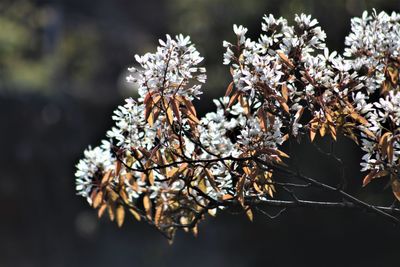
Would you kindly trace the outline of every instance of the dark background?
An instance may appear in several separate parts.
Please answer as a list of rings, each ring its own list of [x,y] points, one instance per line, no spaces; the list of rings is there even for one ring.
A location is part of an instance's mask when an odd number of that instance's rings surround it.
[[[124,82],[126,68],[133,63],[133,55],[153,51],[159,38],[164,38],[165,34],[189,33],[204,57],[209,79],[201,102],[195,103],[202,113],[212,109],[211,99],[222,95],[229,80],[229,72],[222,64],[223,51],[222,40],[234,40],[232,23],[248,26],[251,37],[259,35],[262,14],[282,15],[292,21],[294,13],[306,12],[316,17],[328,36],[327,41],[330,48],[343,52],[343,41],[350,28],[350,18],[375,7],[379,11],[400,11],[400,1],[309,1],[205,0],[201,1],[173,0],[156,1],[102,0],[56,0],[52,1],[0,0],[0,262],[1,266],[244,266],[398,266],[400,230],[382,218],[371,214],[336,210],[292,210],[273,220],[258,214],[252,224],[242,215],[219,214],[216,218],[209,218],[201,224],[199,237],[195,238],[189,234],[179,233],[173,245],[148,226],[129,217],[121,229],[104,218],[99,220],[84,199],[75,195],[74,182],[75,165],[88,145],[97,145],[111,126],[111,111],[128,96],[136,94]],[[387,205],[393,201],[390,190],[384,189],[385,181],[378,181],[367,188],[360,188],[363,175],[359,171],[360,150],[352,143],[339,138],[337,153],[344,159],[348,183],[346,190],[371,203]],[[334,185],[338,183],[339,168],[331,159],[320,154],[308,144],[297,145],[291,155],[304,172]],[[309,197],[319,197],[320,191]],[[324,141],[316,141],[325,146]]]

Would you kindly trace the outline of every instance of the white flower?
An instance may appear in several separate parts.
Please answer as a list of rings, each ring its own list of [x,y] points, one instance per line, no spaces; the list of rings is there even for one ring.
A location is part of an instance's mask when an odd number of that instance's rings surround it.
[[[179,95],[184,96],[190,99],[198,98],[201,93],[201,83],[205,83],[206,79],[205,71],[205,67],[198,67],[203,59],[190,41],[190,37],[185,37],[181,34],[172,39],[168,34],[165,41],[160,39],[159,41],[160,45],[157,49],[157,53],[148,53],[142,56],[135,55],[135,59],[141,67],[141,69],[133,68],[129,68],[128,70],[135,73],[135,76],[131,75],[127,77],[127,82],[136,82],[139,87],[139,94],[142,101],[147,93],[161,93],[165,96]],[[200,83],[200,84],[193,83],[194,80]]]
[[[110,145],[107,141],[103,141],[103,145],[100,147],[96,147],[93,149],[90,147],[84,151],[84,158],[80,160],[76,166],[77,170],[75,174],[76,178],[76,187],[77,195],[79,195],[86,198],[90,205],[92,201],[90,197],[93,187],[96,187],[101,179],[102,178],[101,173],[105,172],[113,168],[114,159],[109,149],[108,149]]]
[[[233,26],[233,30],[236,35],[237,35],[239,42],[239,44],[243,44],[245,41],[245,35],[247,32],[249,30],[241,25],[237,26],[235,23]]]

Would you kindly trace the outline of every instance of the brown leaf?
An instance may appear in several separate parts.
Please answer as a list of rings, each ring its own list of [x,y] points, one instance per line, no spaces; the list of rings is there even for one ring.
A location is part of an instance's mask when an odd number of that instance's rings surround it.
[[[117,224],[120,228],[123,225],[125,217],[125,211],[123,206],[122,205],[118,205],[116,209],[116,218]]]
[[[103,177],[101,181],[101,186],[103,186],[107,184],[108,184],[112,177],[111,174],[112,171],[110,170],[106,172]]]
[[[244,109],[244,113],[247,115],[249,114],[250,110],[248,102],[243,96],[244,95],[239,95],[238,100],[239,98],[239,102],[243,109]]]
[[[151,212],[151,208],[152,206],[151,201],[148,195],[144,195],[143,199],[143,203],[146,213],[147,217],[151,220],[152,216]]]
[[[290,158],[290,156],[284,152],[280,150],[276,149],[275,150],[280,157]]]
[[[240,91],[236,91],[231,97],[229,102],[227,108],[231,107],[237,100],[238,98],[241,94],[241,92]]]
[[[244,207],[244,198],[243,191],[246,178],[246,175],[242,175],[239,179],[238,183],[237,181],[236,189],[239,203]]]
[[[228,96],[232,93],[234,85],[233,80],[228,86],[226,92],[225,91],[225,96]]]
[[[294,68],[296,67],[294,65],[285,54],[279,51],[277,53],[283,62],[288,66],[293,69]]]
[[[107,198],[114,202],[119,198],[119,195],[113,190],[108,187],[106,188],[107,192]]]
[[[115,176],[118,176],[120,172],[122,166],[122,162],[121,164],[120,160],[116,160],[115,165]]]
[[[262,189],[258,186],[256,182],[254,182],[253,185],[254,189],[259,193],[263,193]]]
[[[267,126],[267,119],[263,109],[261,107],[257,112],[260,123],[260,126],[263,131],[266,132],[268,131]]]
[[[208,180],[215,191],[219,192],[220,191],[216,184],[214,175],[211,172],[208,168],[203,169],[205,170],[206,175],[208,178]]]
[[[98,218],[101,218],[103,215],[107,207],[107,204],[105,203],[103,203],[98,210]]]
[[[392,184],[392,189],[394,196],[398,199],[396,200],[400,201],[400,182],[397,178],[393,179],[391,186]]]
[[[195,123],[198,124],[200,123],[200,121],[196,116],[189,112],[190,113],[187,113],[188,118]]]
[[[375,176],[377,173],[377,171],[375,170],[370,171],[364,178],[363,181],[363,187],[365,187],[371,180],[375,178]]]
[[[301,107],[296,113],[294,119],[295,117],[295,121],[297,124],[300,119],[304,111],[304,107]]]
[[[154,122],[152,117],[149,120],[150,114],[151,116],[153,106],[151,101],[150,101],[145,104],[145,118],[147,122],[148,122],[150,126],[152,126]]]
[[[154,180],[155,180],[154,176],[154,172],[151,170],[150,170],[147,176],[148,179],[150,184],[153,185],[154,185]]]
[[[175,99],[171,99],[170,104],[172,108],[172,110],[175,116],[178,120],[179,121],[181,120],[179,108],[177,103]]]
[[[286,101],[283,97],[277,96],[275,97],[280,104],[282,108],[283,108],[286,113],[290,114],[289,107],[286,102]]]
[[[167,178],[173,178],[177,173],[179,169],[178,167],[170,167],[166,174]]]
[[[248,207],[246,210],[246,214],[250,221],[253,221],[253,213],[251,209],[251,208]]]
[[[330,129],[331,136],[335,141],[337,140],[337,136],[336,129],[333,125],[329,125],[329,129]]]
[[[321,125],[320,129],[319,127],[320,136],[323,137],[324,137],[324,136],[326,132],[326,130],[325,125]]]
[[[394,151],[393,144],[391,141],[388,145],[387,149],[387,153],[388,161],[390,164],[393,162]]]
[[[132,215],[134,216],[137,221],[141,221],[141,217],[138,212],[131,208],[129,210]]]
[[[285,100],[287,103],[288,99],[288,89],[286,84],[283,84],[281,88],[281,92],[282,96]]]
[[[368,123],[368,121],[363,117],[355,111],[351,112],[350,116],[355,120],[364,125],[367,125]]]
[[[183,96],[182,100],[184,103],[184,104],[192,115],[197,116],[196,110],[192,102],[184,97]]]
[[[111,221],[114,221],[115,218],[114,205],[108,205],[107,208],[109,217]]]
[[[376,137],[374,133],[368,129],[364,127],[364,128],[361,129],[362,131],[372,139],[375,139]]]
[[[162,205],[158,205],[155,211],[155,214],[154,219],[155,225],[159,225],[160,220],[161,220],[163,208],[163,205],[161,204]]]
[[[391,82],[386,80],[384,81],[383,82],[381,86],[380,94],[383,95],[384,95],[390,91],[392,86],[391,87]]]
[[[380,151],[383,157],[385,157],[387,155],[388,149],[389,141],[391,138],[391,132],[387,132],[383,134],[379,140],[379,143]]]
[[[312,143],[316,135],[316,131],[312,129],[310,129],[310,139]]]
[[[389,66],[387,69],[387,75],[388,75],[393,86],[396,86],[398,82],[399,76],[399,69],[397,67],[393,66]]]
[[[194,236],[197,237],[198,235],[198,225],[196,224],[191,230]]]
[[[189,164],[185,162],[185,163],[180,164],[178,171],[180,173],[181,173],[186,170]]]
[[[103,191],[99,191],[94,198],[93,203],[93,207],[96,208],[102,203],[103,199]]]
[[[222,196],[222,200],[229,200],[235,198],[231,195],[229,194],[225,194]]]
[[[166,114],[169,124],[171,125],[173,124],[173,120],[174,118],[172,109],[169,105],[166,110]]]

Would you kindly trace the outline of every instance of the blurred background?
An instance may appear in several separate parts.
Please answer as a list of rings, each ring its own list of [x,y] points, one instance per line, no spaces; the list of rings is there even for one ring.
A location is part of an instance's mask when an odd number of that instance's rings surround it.
[[[195,238],[189,234],[179,233],[171,246],[163,237],[144,223],[138,223],[132,218],[126,219],[124,227],[120,229],[106,218],[99,220],[84,199],[75,195],[74,182],[75,165],[88,145],[98,145],[112,124],[111,113],[127,96],[135,96],[135,92],[125,83],[126,68],[133,63],[133,55],[155,50],[158,38],[164,38],[165,34],[189,34],[204,58],[208,79],[201,102],[195,103],[202,114],[213,109],[212,98],[222,95],[229,81],[229,72],[222,64],[223,53],[222,40],[233,40],[232,23],[248,26],[250,35],[256,37],[260,32],[262,15],[271,13],[292,20],[295,13],[308,13],[316,17],[327,34],[327,42],[330,48],[342,51],[344,39],[350,28],[350,18],[372,9],[400,12],[399,0],[371,1],[345,0],[319,1],[273,0],[154,0],[138,1],[130,0],[98,1],[80,0],[0,0],[0,229],[0,266],[181,266],[395,266],[398,261],[400,231],[385,220],[369,214],[335,210],[292,210],[273,220],[258,213],[253,224],[242,215],[221,214],[215,218],[209,218],[201,224],[199,237]],[[365,189],[360,188],[363,175],[359,171],[360,150],[348,140],[338,139],[337,154],[343,158],[348,179],[347,190],[367,201],[388,206],[393,200],[390,190],[384,189],[386,181],[378,181]],[[309,143],[295,146],[292,156],[305,174],[320,178],[333,185],[338,183],[339,168],[331,159],[320,154]]]

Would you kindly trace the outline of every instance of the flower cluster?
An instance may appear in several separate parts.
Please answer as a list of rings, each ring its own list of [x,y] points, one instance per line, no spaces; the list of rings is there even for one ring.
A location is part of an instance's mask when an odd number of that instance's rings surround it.
[[[201,85],[206,79],[205,68],[200,66],[202,59],[189,38],[180,35],[173,39],[168,35],[165,41],[161,40],[156,52],[134,57],[141,67],[128,69],[132,73],[126,79],[138,85],[140,98],[136,101],[128,97],[125,104],[116,109],[112,118],[115,123],[100,147],[87,149],[77,166],[76,185],[77,194],[85,197],[101,216],[107,210],[110,218],[122,226],[127,209],[139,220],[145,220],[171,239],[179,227],[197,234],[198,222],[208,213],[214,216],[218,209],[224,209],[232,205],[240,205],[252,219],[249,200],[264,200],[275,196],[274,171],[277,166],[285,167],[284,158],[289,156],[281,150],[284,142],[290,138],[301,139],[308,135],[312,143],[317,134],[335,139],[339,133],[354,140],[366,153],[362,160],[362,171],[368,171],[364,185],[374,178],[390,175],[392,182],[398,182],[400,170],[400,96],[399,87],[400,51],[400,15],[394,13],[390,16],[383,12],[378,14],[374,11],[371,15],[365,14],[352,20],[352,31],[345,41],[347,47],[343,55],[329,51],[325,44],[326,35],[315,19],[303,14],[295,16],[294,25],[290,26],[285,19],[265,15],[261,26],[263,32],[256,42],[246,37],[247,27],[234,25],[233,30],[237,38],[236,43],[222,42],[226,49],[223,62],[231,67],[232,81],[227,87],[225,96],[215,100],[216,110],[199,119],[192,101],[201,95]],[[392,188],[396,196],[400,194],[396,186]]]
[[[135,55],[135,59],[142,69],[138,69],[133,67],[128,69],[133,75],[129,75],[127,78],[128,81],[137,83],[139,86],[139,93],[142,98],[148,93],[157,93],[166,96],[170,96],[175,95],[184,96],[190,99],[197,97],[201,94],[201,84],[196,84],[192,86],[188,86],[191,81],[195,80],[201,83],[206,83],[205,67],[196,67],[203,59],[190,41],[190,37],[181,35],[177,36],[175,41],[168,34],[166,41],[160,40],[160,45],[157,49],[157,53],[148,53],[142,56]]]
[[[362,124],[358,126],[363,132],[361,138],[361,148],[366,153],[361,160],[362,171],[370,171],[364,180],[364,186],[374,178],[390,175],[393,182],[398,176],[400,163],[399,161],[400,147],[398,136],[400,117],[399,73],[400,61],[399,55],[400,51],[400,43],[398,39],[400,31],[400,14],[394,12],[390,15],[384,12],[378,14],[374,9],[371,15],[364,11],[361,18],[353,18],[351,22],[351,32],[345,39],[346,48],[344,55],[351,71],[358,75],[353,79],[359,83],[359,90],[353,93],[353,106],[367,120]]]

